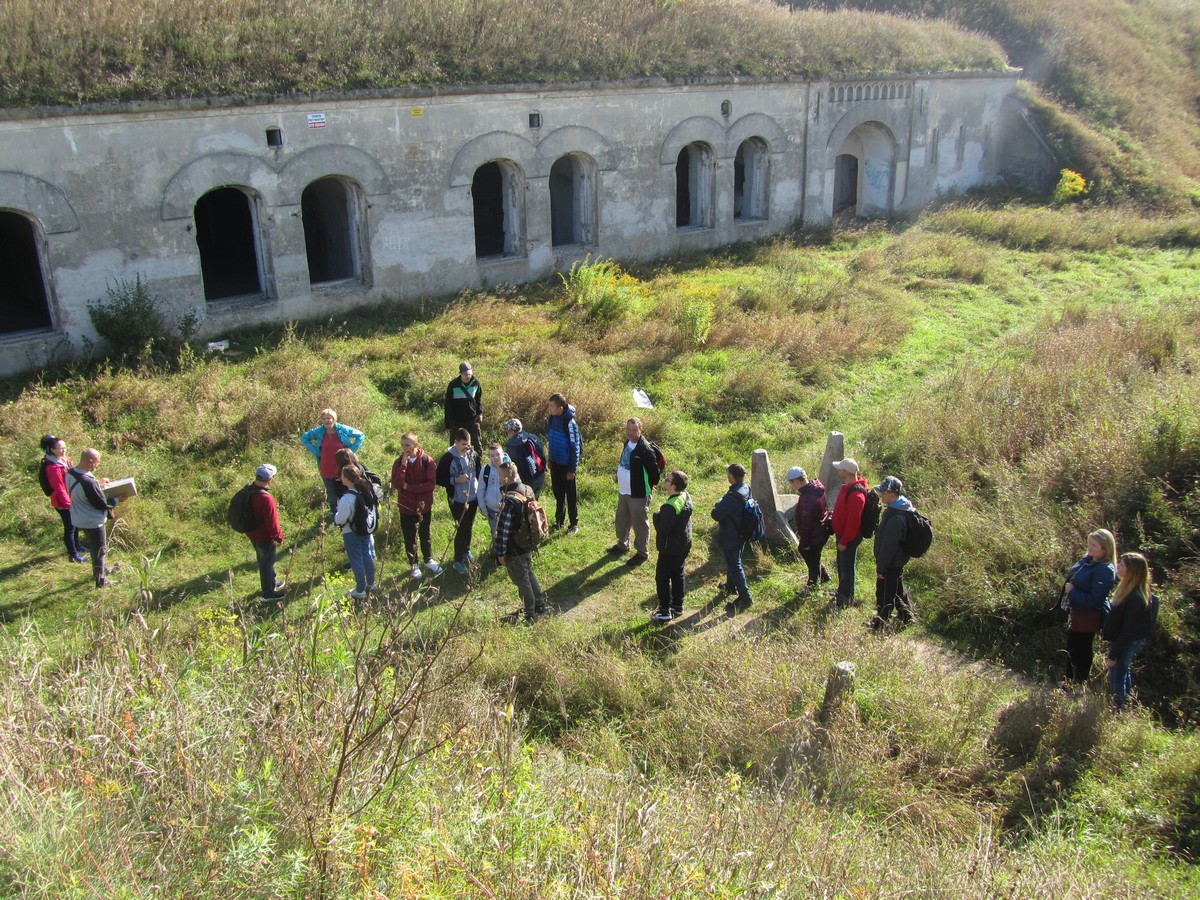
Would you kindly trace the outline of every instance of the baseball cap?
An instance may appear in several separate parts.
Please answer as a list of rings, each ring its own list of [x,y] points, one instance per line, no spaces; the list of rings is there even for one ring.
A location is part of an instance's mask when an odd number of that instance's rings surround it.
[[[502,428],[506,431],[519,432],[524,429],[521,420],[514,418],[510,418],[503,423]]]
[[[258,480],[267,481],[271,480],[277,473],[277,468],[273,465],[264,463],[258,467],[255,474]]]
[[[464,361],[460,363],[459,370],[460,374],[464,374],[471,373],[473,370],[471,365],[468,361]]]
[[[903,485],[901,481],[894,476],[886,476],[875,489],[878,492],[890,492],[898,494],[903,493]]]
[[[852,458],[846,458],[833,464],[834,469],[851,473],[852,474],[858,474],[860,470],[857,462]]]
[[[786,480],[806,480],[807,476],[805,470],[798,466],[793,466],[788,471],[786,475]]]

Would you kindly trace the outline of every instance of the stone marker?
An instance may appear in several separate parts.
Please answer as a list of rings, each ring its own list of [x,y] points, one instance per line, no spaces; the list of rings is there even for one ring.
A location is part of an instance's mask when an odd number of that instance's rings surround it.
[[[841,482],[833,468],[832,464],[845,458],[844,437],[842,433],[834,431],[830,433],[827,439],[826,447],[822,461],[819,476],[826,489],[826,497],[828,509],[832,510],[841,487]]]
[[[842,661],[832,667],[829,674],[824,697],[820,708],[817,714],[817,721],[823,726],[828,725],[829,721],[842,706],[848,697],[853,694],[855,684],[856,668],[854,662]]]
[[[796,504],[798,497],[793,494],[777,494],[768,452],[764,448],[753,451],[750,481],[750,487],[753,495],[762,509],[766,534],[764,540],[768,543],[796,548],[798,540],[782,514]]]

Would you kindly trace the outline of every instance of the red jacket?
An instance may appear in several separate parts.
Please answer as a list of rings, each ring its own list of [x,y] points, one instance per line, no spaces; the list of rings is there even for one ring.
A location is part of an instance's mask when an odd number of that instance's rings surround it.
[[[250,502],[259,526],[245,534],[250,540],[259,542],[272,541],[281,544],[284,538],[278,516],[276,501],[266,489],[253,491]]]
[[[861,536],[861,519],[866,503],[866,492],[872,489],[860,473],[852,483],[842,485],[835,503],[832,518],[833,531],[839,544],[846,544]],[[865,491],[856,490],[860,485]]]
[[[421,449],[411,466],[406,455],[396,459],[393,465],[391,483],[396,492],[399,511],[407,515],[427,514],[431,510],[436,484],[436,464],[432,458]]]
[[[47,465],[45,470],[47,480],[51,488],[50,501],[53,509],[69,509],[71,504],[69,494],[65,482],[65,476],[67,471],[72,465],[69,459],[65,459],[59,462]]]

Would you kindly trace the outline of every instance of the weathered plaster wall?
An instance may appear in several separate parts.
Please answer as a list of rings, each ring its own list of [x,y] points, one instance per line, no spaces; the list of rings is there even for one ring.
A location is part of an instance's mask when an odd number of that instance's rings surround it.
[[[0,335],[0,372],[37,366],[95,337],[85,305],[114,280],[140,277],[178,313],[197,310],[209,335],[243,324],[340,313],[350,306],[541,278],[587,255],[634,260],[707,249],[784,230],[796,223],[821,226],[834,215],[835,159],[840,154],[858,155],[857,212],[877,216],[918,209],[939,193],[995,182],[1003,176],[1002,154],[1020,151],[1022,166],[1053,163],[1009,105],[1016,75],[897,78],[881,81],[603,86],[363,98],[207,108],[176,106],[0,119],[0,208],[29,218],[40,248],[53,328]],[[206,300],[196,233],[196,203],[205,193],[231,185],[251,196],[262,290],[235,299]],[[362,277],[315,287],[311,286],[300,198],[307,184],[332,175],[351,187]],[[510,253],[477,259],[472,183],[479,166],[499,161],[503,172]],[[568,153],[576,158],[584,243],[551,245],[550,170]],[[758,217],[734,218],[734,170],[738,147],[751,138],[764,151],[750,156],[758,183],[747,208]],[[683,147],[701,147],[689,185],[700,220],[683,228],[677,225],[677,164]],[[266,134],[273,127],[282,132],[283,146],[269,148]]]

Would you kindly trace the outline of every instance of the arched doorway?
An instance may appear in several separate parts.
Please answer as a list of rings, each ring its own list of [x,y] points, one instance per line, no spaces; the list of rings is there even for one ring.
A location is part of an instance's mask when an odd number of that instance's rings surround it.
[[[856,126],[842,143],[835,158],[833,196],[833,208],[835,212],[853,205],[855,214],[862,217],[884,218],[890,215],[895,177],[896,142],[890,130],[880,123],[868,122]]]
[[[36,227],[32,219],[18,212],[0,209],[0,284],[4,285],[0,293],[0,334],[10,334],[26,331],[51,329],[52,323]]]

